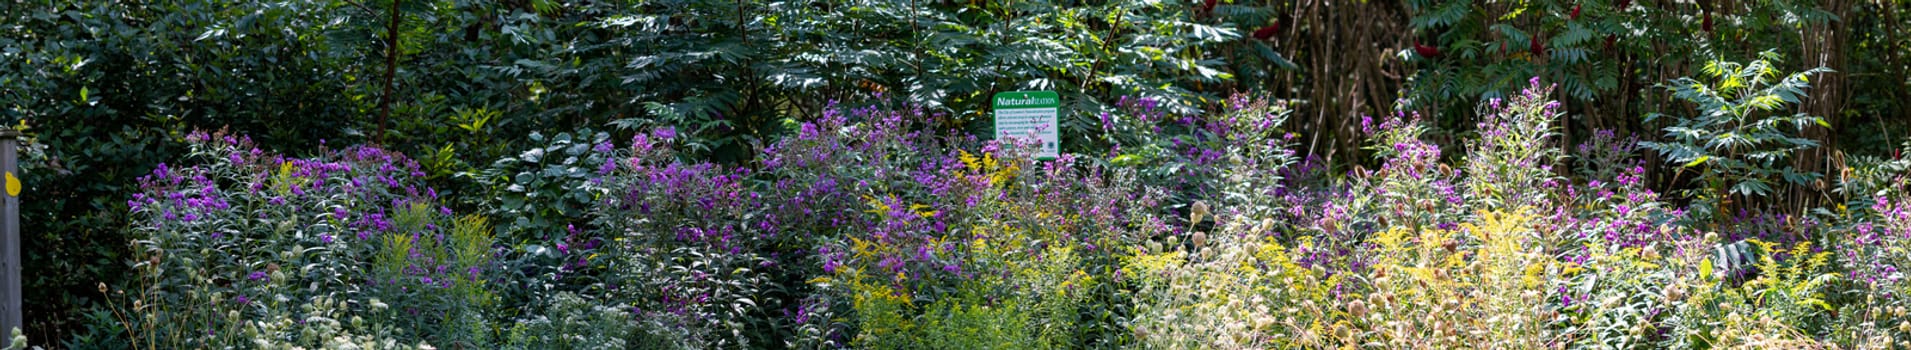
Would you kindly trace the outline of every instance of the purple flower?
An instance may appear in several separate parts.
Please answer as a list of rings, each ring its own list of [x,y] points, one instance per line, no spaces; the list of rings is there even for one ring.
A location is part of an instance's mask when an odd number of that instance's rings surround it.
[[[236,303],[242,305],[250,305],[250,300],[246,296],[242,295],[238,295],[232,300]]]
[[[617,162],[614,160],[607,160],[598,170],[599,175],[609,175],[615,170],[617,166]]]
[[[269,278],[267,274],[263,271],[254,271],[248,275],[248,280],[255,281],[260,281]]]
[[[652,136],[657,139],[666,140],[674,139],[678,135],[677,130],[673,127],[661,127],[653,130]]]

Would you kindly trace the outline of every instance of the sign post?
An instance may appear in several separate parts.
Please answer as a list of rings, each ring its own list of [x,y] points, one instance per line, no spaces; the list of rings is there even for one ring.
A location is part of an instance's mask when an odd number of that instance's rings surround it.
[[[0,332],[5,332],[0,338],[0,345],[13,346],[12,330],[19,329],[23,330],[24,325],[22,311],[19,218],[20,207],[18,198],[22,187],[17,173],[17,140],[21,133],[10,128],[0,127],[0,172],[4,178],[4,200],[0,202]]]
[[[1016,91],[996,93],[993,97],[995,138],[999,140],[1024,139],[1032,141],[1037,147],[1033,153],[1036,159],[1047,160],[1056,159],[1059,154],[1059,126],[1058,119],[1060,102],[1058,94],[1052,91]]]

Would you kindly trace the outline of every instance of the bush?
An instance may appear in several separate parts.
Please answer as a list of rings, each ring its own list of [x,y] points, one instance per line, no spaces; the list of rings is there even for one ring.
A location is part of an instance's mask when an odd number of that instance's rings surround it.
[[[1774,193],[1778,181],[1800,186],[1812,184],[1824,175],[1791,167],[1790,156],[1795,152],[1818,146],[1817,141],[1801,136],[1805,128],[1813,124],[1828,125],[1821,117],[1799,113],[1785,115],[1780,110],[1801,100],[1811,75],[1830,71],[1822,67],[1782,76],[1774,66],[1778,60],[1776,52],[1764,51],[1758,60],[1743,64],[1721,60],[1709,61],[1703,71],[1706,77],[1717,81],[1709,84],[1690,78],[1675,79],[1666,87],[1677,98],[1696,105],[1699,114],[1691,117],[1676,117],[1676,124],[1664,129],[1667,141],[1642,143],[1645,147],[1659,152],[1670,162],[1686,168],[1701,167],[1691,179],[1701,187],[1689,195],[1700,203],[1692,206],[1691,214],[1701,218],[1712,218],[1741,206],[1726,207],[1726,197],[1735,195],[1748,200]],[[1647,122],[1667,116],[1658,112],[1646,115]]]
[[[537,315],[532,318],[521,320],[509,330],[505,349],[674,349],[686,347],[679,335],[671,333],[657,319],[636,320],[631,318],[629,311],[605,306],[569,292],[559,292],[549,297],[540,310],[527,313]]]
[[[261,152],[249,139],[223,132],[189,134],[191,165],[175,167],[163,165],[141,180],[141,190],[126,204],[133,209],[139,286],[130,294],[112,292],[113,313],[126,325],[127,340],[140,347],[319,346],[339,341],[459,344],[488,344],[485,309],[491,304],[491,231],[483,218],[454,216],[450,209],[435,205],[436,191],[418,185],[418,163],[373,147],[353,147],[338,151],[324,150],[315,159],[290,158]]]

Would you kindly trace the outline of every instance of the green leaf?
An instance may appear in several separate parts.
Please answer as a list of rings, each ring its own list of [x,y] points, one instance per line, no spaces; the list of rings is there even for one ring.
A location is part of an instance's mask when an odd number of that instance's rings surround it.
[[[1700,263],[1699,272],[1702,278],[1711,278],[1713,271],[1713,264],[1712,259],[1705,259]]]
[[[1702,156],[1691,162],[1684,165],[1684,167],[1693,167],[1698,165],[1704,163],[1710,159],[1710,156]]]

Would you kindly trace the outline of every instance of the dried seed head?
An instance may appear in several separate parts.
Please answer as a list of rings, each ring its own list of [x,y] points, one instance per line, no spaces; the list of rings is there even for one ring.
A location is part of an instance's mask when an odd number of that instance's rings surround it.
[[[1347,312],[1355,318],[1364,318],[1369,311],[1366,305],[1366,303],[1358,299],[1356,299],[1349,302],[1347,306]]]
[[[1196,231],[1192,236],[1192,242],[1194,246],[1198,249],[1204,247],[1207,240],[1207,236],[1205,232]]]
[[[102,282],[98,282],[98,290],[103,294],[107,293],[108,292],[108,288],[106,284]]]
[[[1201,222],[1210,215],[1210,206],[1204,201],[1197,201],[1190,205],[1190,224],[1197,224]]]

